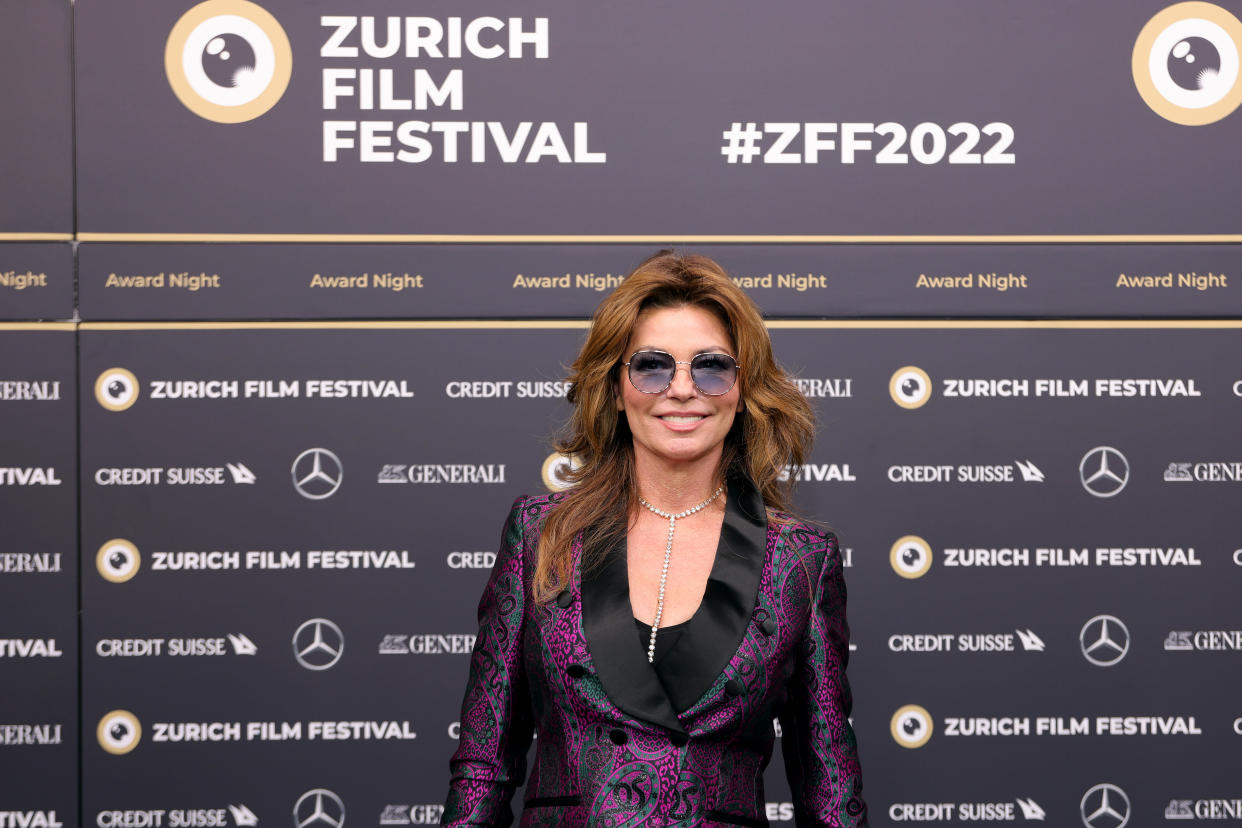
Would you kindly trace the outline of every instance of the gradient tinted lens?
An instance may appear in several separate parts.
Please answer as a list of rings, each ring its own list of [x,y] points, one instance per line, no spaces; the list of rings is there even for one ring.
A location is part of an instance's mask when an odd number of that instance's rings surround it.
[[[737,364],[732,358],[724,354],[699,354],[691,361],[691,376],[696,386],[704,393],[710,395],[720,395],[728,392],[736,382]]]
[[[675,362],[671,355],[662,352],[644,351],[632,355],[629,365],[629,378],[635,388],[644,393],[658,393],[670,384],[675,370]]]
[[[657,351],[644,351],[634,354],[630,359],[628,373],[631,382],[636,389],[644,393],[658,393],[664,390],[671,384],[677,364],[671,355]],[[728,392],[735,385],[737,374],[737,363],[727,354],[699,354],[690,362],[690,374],[695,386],[703,393],[709,395],[720,395]]]

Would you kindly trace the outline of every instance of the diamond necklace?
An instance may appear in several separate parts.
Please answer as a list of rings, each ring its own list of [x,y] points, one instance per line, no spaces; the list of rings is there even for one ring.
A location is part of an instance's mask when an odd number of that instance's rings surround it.
[[[711,504],[725,489],[722,484],[710,497],[695,506],[676,514],[671,513],[658,509],[639,495],[638,500],[640,504],[658,516],[668,519],[669,527],[657,599],[657,611],[652,625],[647,655],[649,663],[654,663],[654,658],[656,637],[662,616],[667,576],[672,548],[676,521],[680,519],[696,513]]]

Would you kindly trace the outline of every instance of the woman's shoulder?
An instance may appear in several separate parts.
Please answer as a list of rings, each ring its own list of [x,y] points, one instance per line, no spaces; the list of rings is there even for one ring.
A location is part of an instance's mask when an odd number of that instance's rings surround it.
[[[805,519],[793,514],[769,508],[767,512],[769,532],[776,531],[789,543],[804,547],[818,547],[827,550],[831,553],[836,552],[838,543],[836,533],[826,525]]]
[[[565,499],[566,492],[554,492],[532,495],[524,494],[517,497],[513,503],[510,512],[511,518],[527,525],[540,524],[548,512]]]

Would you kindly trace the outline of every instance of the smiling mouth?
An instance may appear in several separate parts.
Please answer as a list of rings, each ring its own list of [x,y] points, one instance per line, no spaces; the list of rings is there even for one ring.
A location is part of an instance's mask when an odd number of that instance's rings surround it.
[[[678,423],[691,423],[699,421],[705,418],[707,415],[663,415],[659,418],[667,422]]]

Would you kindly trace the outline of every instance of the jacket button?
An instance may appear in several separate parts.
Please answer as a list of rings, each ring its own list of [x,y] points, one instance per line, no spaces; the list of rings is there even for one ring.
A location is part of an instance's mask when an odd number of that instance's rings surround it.
[[[673,732],[669,734],[669,740],[672,745],[679,748],[684,746],[689,742],[689,737],[687,734],[679,732]]]
[[[727,694],[734,697],[739,696],[744,692],[744,687],[741,682],[736,679],[730,679],[725,685],[725,690]]]
[[[774,634],[777,628],[774,620],[770,617],[763,620],[761,627],[764,634],[770,636]]]
[[[559,607],[563,609],[569,607],[573,600],[573,594],[568,590],[564,590],[556,597],[556,602]]]
[[[566,669],[569,676],[575,679],[579,679],[585,676],[587,671],[581,664],[572,664]]]
[[[622,730],[618,729],[614,729],[609,732],[609,737],[612,742],[618,746],[626,744],[628,740],[628,735]]]

